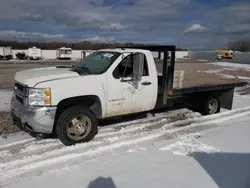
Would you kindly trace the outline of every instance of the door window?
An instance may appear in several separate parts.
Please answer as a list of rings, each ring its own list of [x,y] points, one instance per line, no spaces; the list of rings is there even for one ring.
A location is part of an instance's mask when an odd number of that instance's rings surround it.
[[[132,55],[128,55],[120,62],[113,72],[113,77],[116,79],[131,77],[132,77],[133,71],[133,63],[139,63],[137,62],[133,62],[133,57]],[[149,76],[148,65],[147,60],[145,54],[144,55],[144,63],[143,76]]]

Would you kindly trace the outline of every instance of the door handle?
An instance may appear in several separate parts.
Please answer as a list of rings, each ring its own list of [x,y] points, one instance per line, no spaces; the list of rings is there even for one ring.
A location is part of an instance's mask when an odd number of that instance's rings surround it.
[[[143,85],[151,85],[151,82],[142,82],[144,83],[140,83]]]

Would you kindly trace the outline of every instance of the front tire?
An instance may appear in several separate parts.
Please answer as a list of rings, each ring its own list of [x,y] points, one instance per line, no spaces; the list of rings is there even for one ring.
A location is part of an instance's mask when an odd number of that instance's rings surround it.
[[[89,108],[82,106],[73,106],[68,108],[59,116],[56,127],[56,132],[59,139],[65,146],[74,145],[78,143],[82,143],[91,141],[95,136],[97,134],[98,128],[98,121],[95,115]]]

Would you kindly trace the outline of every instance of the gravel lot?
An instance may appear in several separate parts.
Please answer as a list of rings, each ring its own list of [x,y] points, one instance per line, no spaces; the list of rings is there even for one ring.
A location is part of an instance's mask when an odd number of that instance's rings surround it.
[[[13,124],[11,119],[10,114],[9,112],[0,112],[0,135],[3,135],[1,136],[6,137],[9,133],[13,133],[19,131],[19,129],[14,125]]]
[[[177,60],[175,70],[185,70],[184,81],[184,85],[185,87],[202,84],[216,84],[232,82],[237,82],[241,80],[236,76],[250,77],[250,71],[242,69],[235,70],[233,69],[228,69],[223,67],[205,63],[200,61],[190,60]],[[30,62],[25,64],[21,63],[11,63],[0,61],[0,89],[11,89],[14,81],[14,76],[17,71],[34,68],[55,66],[56,65],[72,65],[77,61],[66,61],[34,62]],[[12,124],[9,112],[0,112],[0,134],[4,135],[8,133],[16,132],[18,129],[14,126]],[[250,94],[250,87],[247,87],[240,93],[245,94]],[[231,75],[230,78],[222,78],[223,75]],[[161,66],[157,65],[158,72],[161,72]],[[231,77],[235,75],[235,78]]]

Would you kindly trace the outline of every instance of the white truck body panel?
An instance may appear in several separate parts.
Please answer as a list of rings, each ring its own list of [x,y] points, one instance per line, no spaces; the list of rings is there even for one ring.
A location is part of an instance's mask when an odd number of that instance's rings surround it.
[[[37,83],[57,79],[72,77],[79,77],[79,75],[75,72],[69,71],[68,69],[64,69],[53,67],[47,67],[45,68],[41,68],[25,70],[17,72],[14,79],[18,82],[28,86],[29,87],[34,87]]]
[[[12,51],[11,47],[0,47],[0,56],[7,56],[12,55]]]
[[[42,50],[38,48],[34,47],[30,48],[28,48],[28,54],[27,54],[29,58],[36,59],[41,59],[42,57]]]
[[[42,82],[37,85],[36,84],[36,88],[45,88],[47,87],[51,88],[52,96],[52,105],[54,106],[58,105],[58,103],[65,99],[82,96],[93,95],[99,97],[101,103],[102,113],[102,117],[106,117],[107,112],[106,111],[106,104],[107,100],[106,95],[106,76],[105,74],[101,75],[88,75],[80,76],[76,73],[75,74],[79,76],[65,78],[60,80],[61,79],[56,79],[46,82]],[[65,69],[66,72],[69,69]]]

